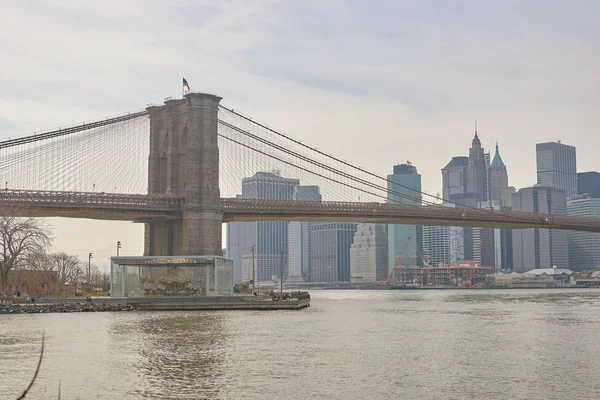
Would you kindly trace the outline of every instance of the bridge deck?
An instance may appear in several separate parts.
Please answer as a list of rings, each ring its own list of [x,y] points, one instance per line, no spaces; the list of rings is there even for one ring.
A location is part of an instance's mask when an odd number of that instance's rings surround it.
[[[600,219],[557,215],[468,208],[427,207],[379,203],[291,201],[222,198],[220,206],[224,222],[284,220],[290,221],[343,222],[360,222],[487,227],[523,229],[524,228],[548,228],[600,232]],[[120,194],[110,193],[28,191],[0,190],[0,206],[4,208],[5,213],[21,216],[32,215],[43,217],[64,217],[143,222],[152,219],[177,219],[181,217],[185,204],[184,199],[165,195]]]

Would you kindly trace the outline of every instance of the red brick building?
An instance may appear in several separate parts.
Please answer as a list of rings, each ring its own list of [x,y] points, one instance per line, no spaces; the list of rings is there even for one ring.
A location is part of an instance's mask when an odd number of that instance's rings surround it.
[[[8,275],[5,295],[14,295],[18,292],[29,295],[33,297],[37,297],[54,296],[58,294],[59,290],[59,286],[57,273],[53,271],[14,270],[11,270]],[[0,276],[0,291],[2,287],[2,282]]]

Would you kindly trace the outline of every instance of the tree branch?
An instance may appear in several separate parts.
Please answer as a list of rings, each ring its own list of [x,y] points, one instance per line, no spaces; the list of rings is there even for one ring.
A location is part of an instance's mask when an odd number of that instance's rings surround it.
[[[30,390],[34,383],[38,375],[41,365],[44,353],[45,339],[45,333],[43,333],[42,338],[42,343],[40,356],[36,370],[32,380],[29,385],[17,400],[21,400],[24,399],[28,392]]]

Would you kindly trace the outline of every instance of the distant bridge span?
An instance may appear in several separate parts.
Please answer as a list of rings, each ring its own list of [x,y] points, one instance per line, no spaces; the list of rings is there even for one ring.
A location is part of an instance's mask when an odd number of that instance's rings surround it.
[[[533,228],[551,228],[555,229],[600,232],[600,219],[575,217],[563,215],[539,214],[523,212],[498,211],[470,208],[426,207],[380,203],[291,201],[230,198],[221,198],[219,211],[223,222],[278,221],[349,222],[413,224],[455,226],[469,226],[518,229]],[[10,215],[49,217],[59,217],[146,222],[161,220],[180,220],[185,206],[185,199],[164,195],[144,195],[109,193],[41,191],[24,191],[2,190],[0,194],[0,205],[10,208]]]

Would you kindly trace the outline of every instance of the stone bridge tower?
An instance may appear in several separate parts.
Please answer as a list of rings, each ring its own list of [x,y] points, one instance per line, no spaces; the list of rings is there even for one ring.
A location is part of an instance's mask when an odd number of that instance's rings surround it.
[[[203,93],[188,93],[181,99],[167,99],[163,106],[148,106],[150,122],[150,140],[148,194],[166,194],[185,198],[182,220],[168,220],[147,222],[145,226],[145,256],[192,255],[221,255],[222,216],[219,212],[220,195],[219,186],[218,110],[221,97]]]

